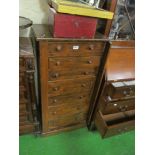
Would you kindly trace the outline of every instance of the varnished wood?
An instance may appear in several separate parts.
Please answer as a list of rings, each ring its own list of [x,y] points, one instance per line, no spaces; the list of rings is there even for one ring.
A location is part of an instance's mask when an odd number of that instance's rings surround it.
[[[90,99],[94,85],[100,62],[102,55],[104,55],[104,50],[107,40],[100,37],[93,39],[81,39],[53,38],[50,33],[47,25],[34,25],[34,31],[36,47],[36,55],[39,55],[37,60],[38,64],[38,70],[40,77],[41,110],[42,122],[42,134],[50,134],[54,133],[68,129],[76,127],[85,123],[89,105]],[[49,121],[51,121],[54,123],[49,129]]]
[[[108,10],[114,13],[117,5],[117,0],[108,0],[108,6],[107,7],[109,8],[105,8]],[[112,21],[114,20],[107,20],[106,25],[106,26],[103,33],[105,37],[108,37],[110,32],[110,30],[112,26]],[[113,17],[114,19],[114,16]]]
[[[31,42],[32,41],[28,38],[20,38],[19,43],[20,43],[19,46],[19,134],[31,133],[34,132],[34,127],[35,127],[33,119],[33,109],[32,109],[35,103],[34,84],[33,74],[34,72],[34,57],[33,50]]]
[[[133,48],[111,48],[109,54],[106,65],[107,79],[107,81],[116,81],[128,79],[134,79],[135,77],[135,49]]]

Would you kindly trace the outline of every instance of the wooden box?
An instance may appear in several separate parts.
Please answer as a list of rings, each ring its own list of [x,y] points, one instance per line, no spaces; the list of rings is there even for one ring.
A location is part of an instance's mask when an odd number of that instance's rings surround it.
[[[94,37],[96,30],[97,20],[96,18],[86,17],[81,16],[73,15],[58,13],[52,8],[50,8],[49,15],[49,20],[50,30],[52,33],[53,37],[58,38],[91,38],[89,39],[94,38]]]

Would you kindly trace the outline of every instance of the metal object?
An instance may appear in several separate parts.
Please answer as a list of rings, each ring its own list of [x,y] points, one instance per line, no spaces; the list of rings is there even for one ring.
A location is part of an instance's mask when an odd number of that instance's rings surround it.
[[[19,16],[19,28],[21,29],[25,29],[31,26],[32,26],[33,22],[29,19],[25,17]]]

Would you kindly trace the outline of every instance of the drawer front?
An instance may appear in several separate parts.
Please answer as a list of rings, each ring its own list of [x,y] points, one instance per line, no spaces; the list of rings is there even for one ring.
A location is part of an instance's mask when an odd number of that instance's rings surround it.
[[[96,76],[97,75],[98,67],[93,67],[95,68],[85,69],[82,68],[80,69],[69,70],[65,71],[67,70],[55,71],[49,71],[48,78],[49,81],[57,80],[61,80],[75,78],[80,78],[92,76]]]
[[[131,99],[119,101],[113,102],[109,102],[104,98],[103,97],[103,102],[100,101],[100,106],[99,106],[101,111],[102,111],[103,114],[108,114],[127,111],[134,109],[135,109],[135,99]]]
[[[75,105],[78,104],[82,103],[85,104],[89,103],[90,93],[88,92],[85,93],[81,94],[78,93],[78,94],[64,96],[60,96],[50,97],[49,95],[48,100],[48,106],[55,106],[60,105],[64,105],[68,104],[66,105],[73,103],[73,100]]]
[[[52,82],[48,82],[48,92],[49,96],[50,96],[67,95],[76,93],[87,92],[91,90],[92,90],[94,82],[95,82],[95,77],[90,77],[92,78],[85,78],[68,80],[60,81]]]
[[[49,118],[48,125],[49,131],[50,131],[57,128],[62,128],[67,126],[74,125],[85,122],[86,116],[86,114],[82,113],[76,113],[78,114],[63,116],[56,119],[52,119],[50,120]]]
[[[102,54],[104,47],[104,42],[58,42],[60,43],[56,42],[48,42],[48,55],[51,57],[55,57],[59,56],[63,57],[74,56],[83,56],[98,55],[102,55]]]
[[[29,124],[25,123],[26,124],[21,126],[20,124],[19,129],[19,133],[22,134],[30,133],[34,132],[34,125],[33,124]]]
[[[125,86],[117,86],[117,84],[119,85],[118,83],[120,83],[120,85],[122,84],[125,82],[117,82],[116,86],[114,83],[109,85],[109,87],[107,91],[107,96],[108,96],[112,99],[116,99],[120,98],[129,97],[135,96],[135,85],[131,85],[127,86],[127,85]]]
[[[91,69],[99,66],[100,60],[100,56],[95,56],[93,57],[74,57],[58,58],[48,58],[48,69],[56,72],[61,70],[72,71],[70,70],[75,70],[79,68]]]
[[[112,114],[108,116],[109,115],[101,115],[103,114],[99,111],[98,111],[95,118],[95,124],[98,130],[102,136],[103,137],[108,137],[119,134],[129,131],[134,129],[135,123],[134,116],[129,114],[132,114],[132,111],[131,113],[130,111],[128,116],[126,116],[122,113],[120,113],[112,115]]]
[[[71,104],[67,104],[59,106],[53,106],[48,108],[48,115],[50,119],[58,118],[62,116],[64,116],[68,114],[75,114],[80,112],[87,113],[89,107],[87,102],[86,104],[82,103],[76,105],[73,103]]]

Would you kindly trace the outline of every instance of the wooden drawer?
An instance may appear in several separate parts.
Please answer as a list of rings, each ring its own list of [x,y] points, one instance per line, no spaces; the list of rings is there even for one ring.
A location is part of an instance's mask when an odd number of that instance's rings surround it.
[[[103,137],[107,137],[112,136],[114,135],[123,133],[134,129],[135,124],[134,111],[133,109],[132,111],[130,111],[122,113],[121,111],[121,113],[106,115],[104,115],[100,112],[102,111],[98,111],[95,118],[95,124],[98,130],[102,136]]]
[[[32,133],[34,130],[34,125],[32,124],[24,124],[26,125],[19,126],[19,133],[21,134]]]
[[[76,78],[80,78],[92,76],[96,76],[97,75],[98,67],[95,67],[91,68],[90,69],[88,68],[85,69],[85,68],[76,69],[72,70],[68,70],[54,71],[50,70],[52,71],[49,71],[48,78],[49,81],[58,80],[70,79],[73,78],[71,79]]]
[[[99,108],[103,114],[109,114],[114,113],[127,111],[135,109],[135,100],[134,98],[130,99],[117,101],[111,102],[110,102],[106,99],[104,98],[106,97],[102,97],[102,100],[101,98],[99,105],[100,103]]]
[[[61,117],[59,116],[64,116],[68,114],[75,114],[80,112],[87,113],[88,111],[89,106],[88,103],[85,104],[81,102],[80,104],[76,104],[76,106],[72,100],[73,103],[57,106],[48,107],[48,115],[50,119],[55,119]]]
[[[126,97],[130,97],[135,96],[135,86],[134,81],[128,81],[124,82],[114,82],[109,85],[107,90],[107,94],[106,95],[110,97],[112,99],[117,99]]]
[[[102,55],[102,54],[104,47],[104,42],[48,42],[48,55],[51,57],[55,57],[59,56],[61,57],[78,56],[83,56],[98,55]]]
[[[90,93],[91,92],[85,92],[87,93],[78,94],[80,93],[71,95],[64,96],[60,96],[50,97],[49,95],[48,100],[48,106],[52,106],[63,105],[68,104],[66,105],[73,103],[73,100],[75,105],[81,103],[85,104],[89,103]]]
[[[75,70],[79,68],[91,69],[94,68],[98,67],[100,63],[100,56],[95,56],[91,57],[73,57],[57,58],[48,58],[48,69],[56,72],[61,70],[72,71],[70,70]]]
[[[52,119],[50,120],[49,118],[48,125],[49,131],[50,131],[57,128],[58,130],[58,128],[62,128],[68,126],[75,125],[80,123],[85,122],[86,116],[86,114],[84,113],[79,113],[72,115],[68,115],[60,117],[59,117],[56,119]]]
[[[92,90],[94,82],[95,82],[95,77],[90,77],[92,78],[86,78],[74,79],[68,80],[58,81],[52,82],[48,82],[48,92],[49,96],[51,96],[66,95],[71,94],[85,92],[87,92],[91,90]]]

